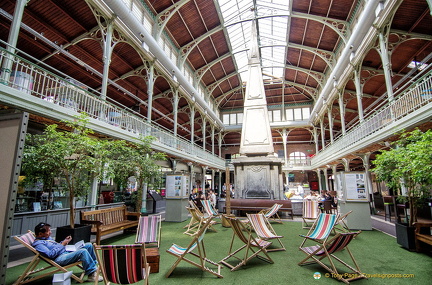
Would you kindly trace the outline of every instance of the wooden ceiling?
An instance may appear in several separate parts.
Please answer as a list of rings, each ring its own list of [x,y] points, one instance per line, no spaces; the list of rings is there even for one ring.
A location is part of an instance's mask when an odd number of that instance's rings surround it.
[[[291,0],[292,4],[287,37],[283,79],[267,80],[265,86],[268,105],[276,107],[285,104],[292,106],[314,105],[320,90],[326,82],[326,76],[335,64],[333,56],[345,45],[341,36],[318,19],[326,19],[334,25],[350,23],[366,3],[362,0]],[[101,90],[101,75],[103,71],[103,49],[98,21],[103,22],[103,17],[96,17],[87,1],[65,0],[30,0],[25,8],[17,48],[52,67],[96,90]],[[171,13],[163,31],[164,35],[168,35],[180,54],[187,54],[186,63],[195,71],[201,72],[203,68],[210,66],[202,76],[200,83],[209,88],[220,112],[242,111],[245,89],[231,47],[220,13],[220,1],[198,0],[183,1],[171,0],[143,0],[153,17],[162,21]],[[395,43],[391,56],[392,82],[396,82],[409,72],[407,65],[414,60],[420,61],[432,52],[431,30],[432,20],[427,1],[403,0],[395,11],[389,27],[392,32],[389,41]],[[110,67],[109,78],[135,96],[130,96],[114,85],[109,85],[107,94],[110,99],[147,116],[147,105],[142,103],[148,101],[146,75],[142,58],[130,42],[124,39],[120,31],[114,31],[114,38],[117,42],[114,47]],[[373,47],[364,56],[361,73],[364,93],[368,96],[362,98],[363,110],[375,103],[386,91],[381,57]],[[155,79],[152,121],[166,128],[173,130],[173,110],[171,86],[162,75]],[[7,41],[16,1],[4,0],[0,2],[0,40]],[[350,79],[343,90],[347,111],[344,119],[347,124],[354,124],[358,119],[354,82]],[[178,111],[179,135],[189,139],[191,130],[190,109],[187,99],[182,97],[179,102]],[[308,143],[313,142],[312,134],[307,127],[291,129],[288,140]],[[202,145],[202,124],[204,115],[196,110],[194,131],[195,142]],[[223,146],[237,146],[240,141],[240,132],[224,133]],[[336,134],[341,130],[339,108],[337,100],[333,102],[334,130]],[[208,122],[205,129],[207,147],[211,148],[211,127]],[[252,9],[252,1],[245,7],[241,6],[247,1],[236,0],[240,9]],[[274,129],[273,134],[275,142],[281,141],[280,134]],[[419,35],[407,41],[401,39],[407,35]],[[179,4],[184,4],[177,10],[169,10]],[[189,50],[193,43],[199,40],[198,44]],[[324,136],[329,138],[328,130]]]

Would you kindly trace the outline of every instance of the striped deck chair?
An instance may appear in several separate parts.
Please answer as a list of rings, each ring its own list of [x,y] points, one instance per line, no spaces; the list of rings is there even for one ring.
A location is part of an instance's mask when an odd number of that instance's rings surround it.
[[[211,273],[219,278],[224,278],[220,273],[221,267],[218,263],[214,262],[207,258],[205,250],[204,241],[204,237],[207,230],[210,227],[213,217],[205,218],[205,221],[197,234],[193,236],[192,240],[187,247],[182,247],[176,244],[172,244],[170,248],[165,251],[172,255],[174,255],[177,259],[171,267],[166,274],[167,279],[182,260],[197,267],[201,269],[202,271]],[[207,264],[212,264],[210,265],[216,266],[216,271],[208,267]],[[197,259],[197,262],[191,259]]]
[[[314,222],[317,218],[319,213],[318,205],[318,201],[311,200],[307,199],[304,199],[303,202],[302,227],[305,228],[310,228]],[[312,223],[310,225],[308,221]]]
[[[158,247],[158,249],[160,245],[161,221],[161,215],[155,215],[153,216],[141,216],[139,219],[135,243],[144,243],[148,247]]]
[[[142,281],[142,284],[148,284],[148,279],[150,272],[150,268],[147,262],[145,248],[145,244],[119,245],[98,245],[95,243],[93,244],[99,265],[98,268],[98,275],[102,270],[102,274],[105,284],[109,285],[110,283],[119,284],[133,284]],[[94,284],[98,284],[97,280]]]
[[[364,278],[367,278],[361,271],[352,253],[348,247],[349,243],[361,232],[350,232],[346,233],[339,233],[331,239],[327,240],[322,244],[315,245],[307,247],[301,247],[300,249],[308,256],[299,263],[299,265],[315,264],[317,263],[331,273],[331,277],[335,278],[347,284],[351,281]],[[352,266],[334,254],[344,249],[347,251],[352,261]],[[339,272],[334,261],[337,261],[348,268],[352,272]],[[327,257],[330,265],[323,263]],[[312,270],[316,271],[316,267]]]
[[[207,214],[209,216],[219,217],[220,216],[217,210],[212,205],[210,200],[202,200],[203,210],[204,208],[205,214]]]
[[[185,234],[192,236],[196,234],[204,224],[208,222],[210,223],[210,227],[213,231],[217,232],[217,230],[213,228],[213,225],[217,223],[216,222],[212,220],[208,220],[208,218],[202,214],[202,213],[198,208],[186,207],[190,214],[191,214],[191,218],[184,233]]]
[[[305,238],[299,248],[303,247],[307,240],[311,240],[315,242],[322,243],[326,240],[332,231],[337,221],[337,215],[335,214],[331,214],[321,213],[318,217],[313,225],[309,230],[308,234],[306,235],[300,235],[300,236]]]
[[[273,228],[267,220],[262,214],[247,214],[248,219],[252,228],[260,239],[268,241],[272,240],[276,240],[280,243],[280,247],[267,249],[268,252],[275,251],[286,251],[285,247],[280,239],[284,237],[283,236],[277,235]]]
[[[284,205],[275,203],[271,208],[265,209],[260,211],[259,214],[263,214],[266,219],[270,221],[274,221],[280,223],[282,223],[282,221],[279,215],[278,214],[279,209]]]
[[[69,271],[68,269],[72,267],[77,266],[83,271],[79,277],[73,273],[71,277],[80,283],[82,283],[85,272],[84,271],[81,265],[81,261],[69,264],[65,266],[61,266],[52,260],[41,255],[32,245],[35,239],[35,234],[31,231],[25,234],[20,236],[14,236],[15,239],[32,252],[34,256],[24,271],[13,285],[23,284],[27,283],[32,282],[41,278],[52,275],[55,273],[65,273]],[[41,260],[44,267],[38,267]],[[48,265],[44,264],[45,261]]]
[[[234,217],[224,216],[229,223],[233,231],[231,242],[228,253],[229,254],[218,263],[220,263],[228,267],[232,271],[234,271],[240,267],[247,264],[248,261],[255,257],[260,259],[269,263],[274,263],[270,257],[267,252],[267,247],[271,245],[272,242],[260,239],[259,237],[254,237],[252,232],[250,228],[246,228],[242,222],[238,219]],[[234,251],[233,246],[235,240],[239,239],[242,243],[242,246]],[[231,259],[235,259],[240,262],[233,265],[228,261]]]

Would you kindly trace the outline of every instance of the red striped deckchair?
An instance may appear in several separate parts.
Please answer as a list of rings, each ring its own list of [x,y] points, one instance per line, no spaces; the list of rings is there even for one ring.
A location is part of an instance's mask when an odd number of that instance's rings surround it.
[[[246,265],[248,261],[255,257],[260,259],[269,263],[274,263],[270,257],[267,252],[267,248],[272,244],[272,242],[261,239],[258,237],[254,237],[251,229],[245,227],[243,223],[238,219],[234,217],[224,216],[229,223],[233,231],[231,242],[228,253],[228,255],[219,262],[229,268],[233,271],[244,265]],[[233,245],[235,240],[239,239],[242,243],[241,247],[233,251]],[[235,259],[240,262],[233,265],[230,259]],[[262,252],[265,255],[261,255]]]
[[[105,284],[133,284],[142,281],[142,284],[148,284],[148,279],[150,272],[150,268],[147,262],[145,248],[145,244],[119,245],[98,245],[95,243],[93,244],[99,265],[97,274],[101,270]],[[94,284],[98,284],[97,280]]]
[[[213,206],[210,200],[202,200],[201,203],[202,201],[203,208],[206,214],[209,216],[219,217],[219,213],[218,212]]]
[[[284,236],[277,235],[273,228],[267,220],[262,214],[247,214],[248,219],[252,228],[260,239],[269,241],[270,240],[276,240],[280,243],[280,247],[267,249],[268,252],[275,251],[282,251],[286,250],[281,240]]]
[[[300,247],[300,249],[308,256],[299,263],[299,265],[315,264],[319,264],[331,273],[331,277],[335,278],[347,284],[351,281],[364,278],[366,277],[361,271],[352,253],[348,247],[349,243],[361,232],[357,232],[339,233],[331,239],[325,241],[321,244],[305,247]],[[334,254],[344,249],[348,252],[352,262],[352,266]],[[338,261],[347,268],[352,272],[339,272],[334,261]],[[327,257],[330,265],[323,262]],[[313,270],[316,271],[315,267]]]
[[[135,243],[145,243],[146,247],[150,247],[155,246],[159,248],[160,244],[161,222],[161,215],[155,215],[151,216],[141,216],[139,219]]]
[[[279,215],[278,214],[279,209],[284,205],[275,203],[271,208],[265,209],[260,211],[259,214],[263,214],[266,219],[270,221],[270,220],[273,221],[280,223],[282,223],[282,221]]]
[[[209,217],[204,220],[200,229],[193,237],[192,241],[190,243],[187,247],[182,247],[176,244],[172,244],[172,245],[166,252],[173,255],[177,257],[177,259],[166,274],[167,279],[170,276],[181,261],[185,261],[199,268],[203,271],[211,273],[219,278],[224,278],[220,273],[221,267],[218,263],[214,262],[207,258],[205,250],[204,241],[204,236],[207,230],[211,225],[211,221],[214,217]],[[205,264],[209,264],[208,263],[217,267],[216,271],[210,268]],[[198,259],[198,261],[195,261],[190,258]]]
[[[335,214],[331,214],[321,213],[318,217],[313,225],[309,231],[307,235],[300,235],[300,236],[305,238],[300,246],[300,248],[302,248],[307,240],[311,240],[315,242],[322,243],[326,240],[332,231],[334,226],[337,221],[337,215]]]
[[[309,221],[313,224],[317,218],[319,213],[318,205],[318,201],[311,200],[307,199],[303,199],[303,208],[302,223],[302,227],[305,228],[309,228],[313,225],[309,225],[308,222]]]
[[[26,234],[19,236],[14,236],[14,238],[33,253],[34,255],[32,259],[24,271],[13,285],[24,284],[28,283],[53,274],[61,272],[65,273],[68,272],[68,268],[72,267],[77,266],[82,270],[81,261],[75,262],[65,266],[61,266],[52,260],[40,254],[32,245],[35,239],[35,235],[32,231],[28,231]],[[72,273],[71,277],[80,283],[82,283],[85,272],[84,273],[84,269],[80,276],[73,274]],[[41,261],[44,261],[40,264],[48,263],[48,266],[42,267],[38,266]]]

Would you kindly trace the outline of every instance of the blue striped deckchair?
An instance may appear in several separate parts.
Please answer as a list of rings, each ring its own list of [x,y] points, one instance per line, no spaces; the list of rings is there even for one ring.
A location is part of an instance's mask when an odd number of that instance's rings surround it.
[[[275,203],[271,208],[265,209],[260,211],[259,214],[263,214],[266,219],[270,221],[270,220],[273,221],[280,223],[282,223],[282,221],[279,215],[278,214],[279,209],[284,205]]]
[[[210,216],[218,217],[219,215],[218,211],[212,205],[210,200],[202,200],[201,203],[202,201],[203,208],[207,215]]]
[[[321,244],[305,247],[300,247],[300,250],[308,256],[300,262],[299,265],[315,264],[317,263],[331,273],[331,277],[335,278],[347,284],[351,281],[364,278],[366,277],[361,271],[351,251],[349,250],[348,245],[360,232],[355,232],[339,233],[331,239],[325,241]],[[352,261],[352,266],[334,254],[344,249],[346,249]],[[348,268],[352,272],[339,272],[334,261],[337,261]],[[328,258],[330,265],[324,263],[325,258]],[[316,267],[312,270],[316,271]]]
[[[214,262],[207,258],[204,245],[204,236],[208,228],[210,227],[213,217],[208,217],[210,218],[205,218],[199,231],[194,235],[192,240],[187,247],[182,247],[176,244],[172,244],[170,248],[165,251],[177,257],[177,259],[166,274],[167,278],[172,274],[174,270],[182,260],[187,262],[199,268],[203,271],[211,273],[219,278],[224,278],[220,273],[221,267],[218,263]],[[211,269],[206,265],[208,263],[217,267],[216,271]],[[198,261],[195,261],[190,258],[198,259]]]
[[[150,247],[155,246],[159,248],[160,244],[161,222],[161,215],[154,215],[152,216],[141,216],[139,219],[135,243],[142,243],[146,244],[146,247]]]
[[[314,242],[323,243],[328,237],[332,231],[337,221],[337,215],[335,214],[331,214],[321,213],[316,220],[314,224],[309,231],[307,235],[300,235],[300,236],[305,238],[300,246],[300,248],[302,248],[307,240],[313,240]]]
[[[277,235],[273,228],[264,216],[265,215],[259,214],[247,214],[248,219],[252,228],[260,239],[268,241],[271,240],[276,240],[280,243],[280,247],[274,248],[267,248],[268,253],[269,252],[274,251],[282,251],[286,250],[281,240],[284,236]]]
[[[120,245],[98,245],[95,243],[93,244],[97,258],[99,264],[97,274],[101,271],[104,279],[105,284],[134,284],[140,281],[145,281],[141,284],[148,284],[148,279],[150,272],[150,268],[146,258],[145,246],[144,244]],[[97,280],[94,284],[98,284]]]

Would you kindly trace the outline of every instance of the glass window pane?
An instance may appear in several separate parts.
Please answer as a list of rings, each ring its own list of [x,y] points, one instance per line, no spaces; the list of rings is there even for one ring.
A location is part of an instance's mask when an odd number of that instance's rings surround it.
[[[230,125],[235,125],[236,123],[236,114],[230,114]]]
[[[229,125],[229,114],[223,114],[223,124]]]
[[[302,118],[301,109],[297,109],[299,108],[295,109],[294,110],[294,120],[302,120]]]
[[[289,121],[293,121],[294,119],[293,113],[293,109],[286,109],[286,120]]]
[[[276,122],[280,122],[281,120],[281,110],[274,110],[273,113],[273,121]]]
[[[238,113],[237,116],[237,122],[238,124],[242,124],[243,122],[243,113]]]
[[[303,120],[305,120],[310,118],[310,108],[308,107],[306,108],[302,108],[303,118]]]

